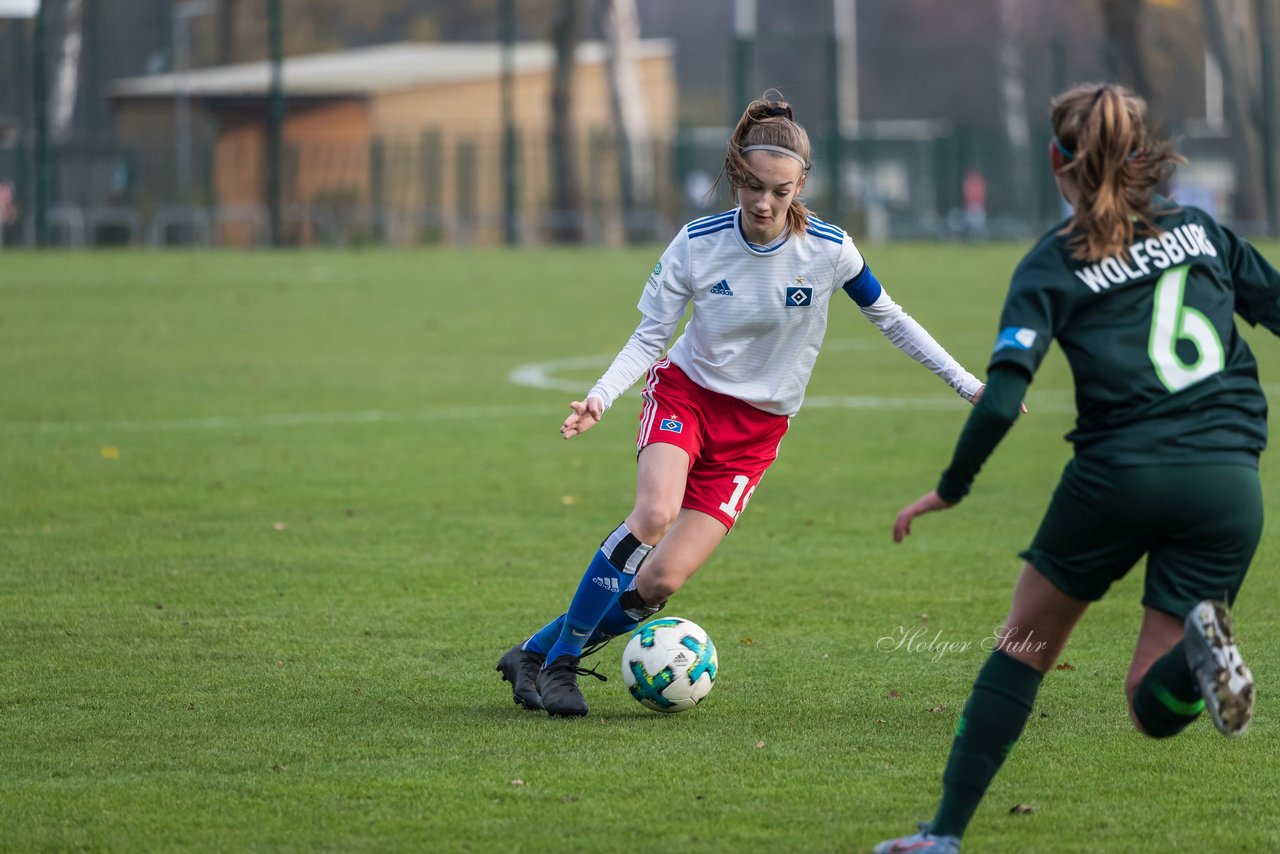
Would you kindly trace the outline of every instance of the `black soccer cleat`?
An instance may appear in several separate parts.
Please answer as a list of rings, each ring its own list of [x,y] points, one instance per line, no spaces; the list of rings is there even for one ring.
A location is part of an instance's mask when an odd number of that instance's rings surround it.
[[[543,708],[536,685],[537,678],[545,659],[544,655],[522,649],[522,645],[518,644],[500,658],[496,668],[502,675],[502,679],[512,684],[513,702],[529,710],[538,710]]]
[[[577,676],[582,670],[579,666],[579,659],[569,655],[564,655],[544,667],[537,676],[536,687],[542,703],[549,716],[585,716],[588,712],[587,704],[577,684]]]

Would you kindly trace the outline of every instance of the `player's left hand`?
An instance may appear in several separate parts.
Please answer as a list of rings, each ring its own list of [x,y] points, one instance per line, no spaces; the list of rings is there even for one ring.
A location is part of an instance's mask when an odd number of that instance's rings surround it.
[[[895,543],[901,543],[911,532],[911,521],[916,517],[925,513],[946,509],[955,505],[942,499],[936,491],[930,491],[900,511],[895,520],[893,531],[893,536]]]

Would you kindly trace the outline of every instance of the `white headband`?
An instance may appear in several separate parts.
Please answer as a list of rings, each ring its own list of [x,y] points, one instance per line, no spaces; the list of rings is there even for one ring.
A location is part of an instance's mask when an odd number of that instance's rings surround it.
[[[761,144],[754,144],[742,148],[740,152],[744,155],[753,151],[767,151],[791,157],[801,163],[804,168],[808,169],[809,165],[807,161],[797,153],[787,148],[775,145]]]

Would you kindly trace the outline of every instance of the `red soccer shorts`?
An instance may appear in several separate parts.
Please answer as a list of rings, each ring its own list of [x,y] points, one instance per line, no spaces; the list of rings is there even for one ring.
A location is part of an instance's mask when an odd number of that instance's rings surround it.
[[[651,367],[644,392],[637,446],[639,451],[655,441],[675,445],[685,450],[691,459],[682,507],[709,514],[730,529],[746,506],[762,476],[776,458],[779,445],[788,428],[790,418],[765,412],[738,399],[705,389],[688,378],[679,367],[665,358]]]

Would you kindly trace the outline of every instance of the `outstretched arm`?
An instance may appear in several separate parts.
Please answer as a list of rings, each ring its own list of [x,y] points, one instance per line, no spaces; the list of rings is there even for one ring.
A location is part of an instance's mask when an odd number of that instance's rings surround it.
[[[857,277],[844,285],[844,289],[859,306],[865,317],[874,324],[889,341],[916,361],[940,377],[967,400],[971,400],[982,386],[982,382],[962,367],[916,320],[906,313],[885,291],[865,265]]]
[[[1280,336],[1280,272],[1250,244],[1223,227],[1223,232],[1227,239],[1227,262],[1231,270],[1236,294],[1236,311],[1251,325],[1261,324],[1275,334]]]
[[[616,398],[625,392],[647,371],[670,341],[679,321],[661,322],[645,316],[627,343],[615,358],[609,368],[595,384],[582,401],[572,401],[570,405],[573,411],[565,420],[559,430],[566,440],[586,431],[597,423]]]
[[[1022,401],[1031,379],[1024,369],[1011,364],[998,364],[992,367],[987,383],[978,403],[974,407],[961,433],[950,465],[942,475],[937,487],[900,511],[895,521],[893,532],[895,542],[900,542],[910,534],[912,519],[922,514],[951,507],[966,495],[979,470],[1023,410]]]

